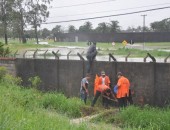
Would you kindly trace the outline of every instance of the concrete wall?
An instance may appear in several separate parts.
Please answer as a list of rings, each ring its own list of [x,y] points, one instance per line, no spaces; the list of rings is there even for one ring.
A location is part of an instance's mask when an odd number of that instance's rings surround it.
[[[170,103],[170,94],[169,96],[170,91],[169,86],[170,88],[170,63],[152,63],[118,62],[114,62],[96,61],[93,65],[92,74],[93,74],[91,79],[89,88],[90,90],[90,95],[93,96],[93,85],[96,74],[100,73],[101,70],[105,70],[106,74],[110,77],[112,86],[116,85],[117,79],[116,74],[120,71],[127,77],[128,77],[131,83],[131,87],[135,92],[133,99],[136,104],[145,104],[145,103],[153,105],[163,106]],[[24,85],[29,85],[28,78],[35,76],[39,76],[43,81],[40,87],[41,90],[46,91],[53,91],[55,90],[63,92],[67,97],[74,96],[79,96],[80,82],[86,71],[86,62],[74,60],[55,60],[45,59],[47,60],[41,59],[17,59],[14,61],[9,61],[5,64],[12,63],[14,67],[15,62],[17,76],[23,77]]]

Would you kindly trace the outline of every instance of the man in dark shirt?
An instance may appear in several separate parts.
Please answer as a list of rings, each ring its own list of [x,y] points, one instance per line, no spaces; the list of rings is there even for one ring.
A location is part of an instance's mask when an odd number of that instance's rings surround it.
[[[90,73],[91,72],[91,68],[94,60],[97,54],[96,46],[96,42],[93,42],[92,46],[91,44],[90,47],[88,49],[86,57],[88,61],[87,69],[87,73]]]

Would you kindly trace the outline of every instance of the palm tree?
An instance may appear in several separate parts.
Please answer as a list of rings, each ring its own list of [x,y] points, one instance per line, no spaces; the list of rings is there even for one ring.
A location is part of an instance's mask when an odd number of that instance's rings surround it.
[[[110,21],[111,23],[109,25],[111,34],[113,32],[119,32],[120,30],[120,26],[118,24],[120,23],[117,21]]]
[[[97,28],[96,29],[95,28],[96,32],[101,33],[105,33],[109,32],[109,28],[107,23],[103,22],[101,23],[99,23]]]

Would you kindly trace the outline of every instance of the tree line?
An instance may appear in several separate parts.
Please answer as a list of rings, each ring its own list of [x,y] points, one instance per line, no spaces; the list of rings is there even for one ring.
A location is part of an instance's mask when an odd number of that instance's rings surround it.
[[[42,22],[46,21],[46,19],[49,15],[48,6],[52,0],[1,0],[0,3],[0,35],[3,35],[5,40],[5,44],[8,44],[8,35],[10,35],[13,37],[19,37],[22,42],[24,43],[26,42],[25,33],[25,28],[28,26],[26,25],[30,25],[34,28],[35,36],[36,34],[37,44],[38,42],[38,32],[37,28],[41,25]]]

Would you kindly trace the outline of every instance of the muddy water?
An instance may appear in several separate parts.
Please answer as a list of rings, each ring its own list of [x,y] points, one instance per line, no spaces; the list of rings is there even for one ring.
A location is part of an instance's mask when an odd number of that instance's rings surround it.
[[[87,51],[88,48],[86,47],[58,47],[56,48],[49,48],[45,49],[47,48],[39,49],[39,50],[36,54],[36,58],[40,58],[42,59],[44,58],[44,54],[46,50],[48,50],[46,58],[49,59],[55,59],[55,57],[56,56],[52,55],[52,51],[57,52],[58,52],[60,60],[61,59],[66,60],[68,57],[67,55],[69,54],[69,59],[72,60],[80,60],[80,59],[77,55],[77,53],[79,53],[83,56],[85,60],[87,60],[85,55]],[[97,61],[109,61],[109,55],[97,55],[96,58]],[[144,62],[144,58],[134,58],[130,57],[126,60],[129,62]],[[116,61],[122,62],[126,61],[125,58],[125,56],[115,55],[113,56],[118,60]],[[34,52],[35,51],[28,51],[25,56],[27,58],[33,58]],[[159,62],[164,62],[164,59],[166,58],[156,58],[156,61]],[[24,53],[23,51],[19,56],[16,57],[21,58],[22,58]],[[147,57],[146,62],[151,62],[151,60],[152,59],[148,58]],[[170,58],[166,61],[169,63],[170,63]]]

